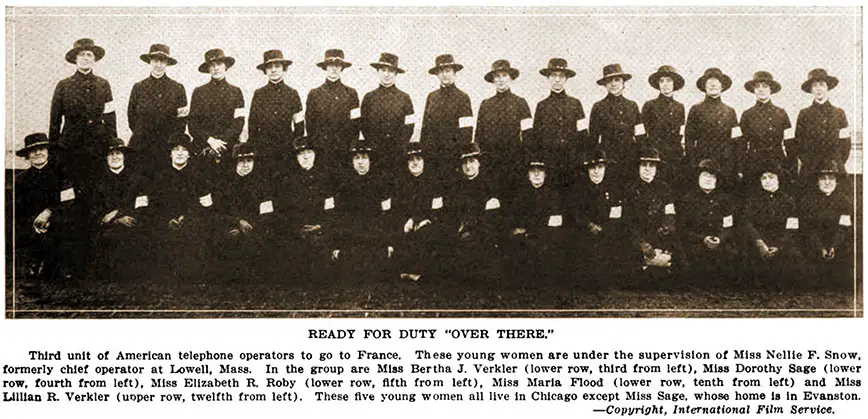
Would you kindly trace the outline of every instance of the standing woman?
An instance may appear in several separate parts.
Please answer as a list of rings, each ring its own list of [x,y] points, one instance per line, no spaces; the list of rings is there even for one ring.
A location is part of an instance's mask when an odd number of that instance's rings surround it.
[[[76,66],[75,74],[60,81],[56,86],[51,105],[49,138],[51,142],[58,145],[61,151],[61,164],[77,184],[87,188],[103,157],[102,153],[108,141],[117,137],[116,118],[111,88],[108,81],[94,74],[93,66],[105,56],[105,50],[95,44],[93,40],[84,38],[75,42],[72,49],[65,56],[67,62]]]

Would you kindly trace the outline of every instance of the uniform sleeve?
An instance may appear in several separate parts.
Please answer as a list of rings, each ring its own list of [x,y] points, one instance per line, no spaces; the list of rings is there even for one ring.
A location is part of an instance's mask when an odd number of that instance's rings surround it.
[[[204,131],[203,110],[202,107],[206,105],[202,103],[201,92],[198,88],[193,90],[190,104],[189,125],[189,132],[193,140],[191,154],[197,153],[202,149],[207,146],[206,141],[208,137]]]
[[[57,84],[54,92],[51,105],[50,116],[49,138],[55,145],[59,140],[63,118],[64,102],[63,104],[64,89],[65,91],[63,81]]]
[[[687,117],[685,129],[685,148],[686,156],[690,162],[695,159],[696,149],[696,144],[698,137],[701,133],[699,127],[699,117],[698,112],[695,107],[690,109]]]
[[[106,130],[105,134],[107,137],[102,140],[114,139],[118,137],[117,132],[117,122],[116,113],[113,107],[108,113],[103,112],[102,120]],[[104,104],[113,103],[113,97],[110,85],[107,81],[103,81],[105,100]],[[104,111],[110,109],[105,109],[104,105]]]
[[[488,111],[487,100],[483,100],[478,109],[476,128],[474,136],[474,141],[480,145],[485,150],[489,144],[487,121],[488,117]]]
[[[640,118],[645,128],[647,134],[645,139],[646,144],[650,140],[659,140],[652,136],[656,133],[657,121],[654,115],[650,111],[651,106],[649,106],[650,101],[644,103],[640,111]],[[638,144],[640,148],[645,146],[645,144]]]
[[[372,134],[371,125],[370,119],[373,112],[373,107],[371,103],[370,94],[365,94],[361,102],[360,111],[361,115],[359,119],[359,128],[364,138],[372,138]]]
[[[849,126],[846,115],[843,109],[837,109],[838,117],[838,132],[839,144],[837,150],[837,162],[843,167],[849,158],[852,144]]]
[[[292,91],[291,106],[291,110],[293,121],[292,135],[291,139],[293,139],[304,136],[305,132],[305,116],[299,94],[294,90]]]
[[[474,128],[472,123],[470,126],[461,127],[460,119],[468,118],[472,119],[473,115],[470,98],[466,94],[462,97],[458,114],[459,118],[459,130],[458,139],[460,144],[468,144],[472,142]]]
[[[430,138],[431,124],[431,120],[432,116],[430,110],[431,98],[431,94],[429,94],[426,99],[426,102],[424,110],[423,121],[421,129],[421,135],[420,140],[423,144],[431,142]],[[426,146],[430,146],[433,144],[426,144]]]
[[[807,116],[805,114],[804,110],[799,112],[794,133],[794,137],[787,145],[787,152],[788,156],[803,159],[804,144],[806,143],[806,139],[804,138],[808,132]]]
[[[745,233],[750,240],[752,244],[758,240],[762,240],[763,238],[760,231],[756,228],[753,222],[752,215],[756,214],[755,202],[749,201],[745,206],[741,218],[744,222],[744,227]]]
[[[316,131],[319,126],[319,117],[316,112],[316,109],[312,106],[316,100],[316,90],[311,90],[308,94],[305,106],[305,123],[307,131],[309,136],[313,137],[317,135]]]
[[[644,124],[640,110],[636,102],[631,102],[631,109],[633,118],[632,123],[634,126],[634,134],[635,144],[638,146],[646,143],[647,136],[647,132],[648,128]],[[641,130],[639,129],[641,124]]]
[[[348,141],[344,144],[350,144],[352,140],[354,140],[358,138],[361,131],[361,117],[353,119],[351,115],[349,115],[350,119],[346,125],[345,139]],[[359,95],[355,89],[350,89],[350,113],[352,115],[352,110],[360,107]]]
[[[741,134],[734,137],[732,131],[735,127],[739,127],[739,121],[738,116],[734,109],[731,109],[729,118],[731,126],[730,127],[730,140],[731,138],[729,158],[731,162],[731,166],[735,173],[744,173],[744,168],[743,166],[747,151],[747,146],[746,139],[744,136],[743,129],[740,128]]]
[[[131,91],[128,104],[127,114],[128,126],[134,135],[140,131],[139,126],[140,119],[139,112],[139,94],[140,86],[137,82],[133,87]]]
[[[599,144],[601,133],[601,126],[602,120],[599,107],[597,104],[594,104],[591,110],[589,120],[588,136],[589,148],[596,148]]]
[[[262,118],[262,112],[260,108],[261,104],[261,97],[259,91],[255,91],[251,101],[250,109],[248,117],[248,140],[253,144],[257,143],[260,138],[262,126],[261,120]]]
[[[245,119],[243,113],[234,118],[233,120],[221,134],[220,138],[225,141],[232,143],[238,141],[240,135],[243,130],[245,122]],[[233,96],[231,100],[231,105],[234,113],[239,109],[243,109],[245,105],[243,94],[240,89],[236,87],[234,90]]]
[[[403,107],[404,121],[401,139],[401,144],[405,144],[409,142],[415,129],[416,123],[416,118],[413,104],[410,96],[406,94]]]

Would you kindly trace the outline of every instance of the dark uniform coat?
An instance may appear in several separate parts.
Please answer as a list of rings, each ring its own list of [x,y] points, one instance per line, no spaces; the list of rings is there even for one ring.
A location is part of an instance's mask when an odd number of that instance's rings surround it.
[[[813,102],[811,106],[801,110],[798,115],[794,140],[792,140],[792,153],[802,161],[803,165],[802,173],[811,173],[822,161],[832,159],[843,165],[848,160],[851,146],[851,135],[846,115],[843,109],[834,106],[827,100],[824,104]]]
[[[353,172],[345,176],[345,180],[335,197],[335,213],[338,235],[336,244],[338,249],[359,248],[375,248],[384,253],[389,237],[393,237],[398,229],[392,219],[392,211],[391,186],[388,180],[373,168],[363,177],[350,168]]]
[[[721,170],[724,178],[731,180],[737,169],[737,161],[743,154],[743,147],[740,146],[741,136],[734,128],[738,127],[738,120],[735,110],[721,101],[720,97],[714,98],[707,96],[703,101],[692,106],[688,115],[685,131],[685,142],[686,156],[691,167],[695,167],[702,159],[713,159],[721,164]]]
[[[785,131],[791,127],[790,120],[785,110],[772,104],[771,100],[765,103],[758,102],[752,107],[744,111],[741,117],[740,125],[747,150],[746,167],[743,171],[747,173],[749,178],[754,178],[758,177],[759,166],[771,160],[783,165],[785,157],[783,146]]]
[[[94,262],[106,269],[97,271],[115,279],[130,275],[138,276],[135,267],[144,266],[148,261],[149,247],[147,242],[148,232],[152,230],[150,204],[151,200],[148,189],[151,183],[128,167],[116,174],[106,166],[102,167],[101,174],[97,179],[91,210],[91,222],[97,229],[96,244]],[[129,227],[115,222],[126,215],[135,219],[135,226]],[[109,213],[116,210],[118,214],[107,224],[103,224],[102,219]]]
[[[743,217],[746,232],[750,240],[748,244],[748,250],[750,265],[758,280],[763,281],[763,287],[775,284],[781,285],[776,281],[785,280],[789,281],[801,275],[804,266],[798,246],[800,231],[799,211],[796,207],[794,200],[787,194],[779,190],[773,193],[763,190],[750,197],[745,205]],[[762,260],[756,244],[756,240],[762,240],[770,248],[774,247],[779,249],[777,254],[768,262]]]
[[[72,177],[83,181],[82,186],[89,185],[92,177],[100,165],[107,140],[117,138],[116,116],[110,84],[106,79],[95,75],[92,71],[86,74],[77,71],[74,75],[60,81],[56,86],[51,105],[49,139],[59,146],[63,154],[60,160]]]
[[[420,140],[428,152],[426,162],[430,167],[431,173],[443,180],[447,179],[455,166],[455,160],[460,154],[463,145],[470,144],[473,138],[472,111],[470,99],[467,94],[452,84],[433,91],[427,97]]]
[[[345,85],[339,80],[334,82],[326,80],[322,85],[311,90],[307,96],[306,105],[306,121],[308,136],[312,139],[313,143],[321,152],[318,156],[320,162],[334,174],[342,174],[346,165],[345,154],[352,140],[358,139],[359,131],[359,120],[361,116],[358,93],[355,89]]]
[[[437,179],[425,170],[418,176],[413,176],[406,168],[395,183],[393,198],[395,215],[392,219],[396,225],[389,229],[393,231],[394,227],[398,228],[400,237],[394,242],[399,243],[402,272],[423,272],[430,264],[435,252],[442,252],[452,244],[445,239],[450,231],[445,214],[449,203],[445,201],[443,188]],[[409,219],[413,220],[414,229],[404,233],[403,228]],[[429,220],[430,224],[415,229],[423,220]]]
[[[644,104],[641,111],[642,119],[647,136],[648,146],[655,148],[660,152],[663,159],[668,162],[678,162],[683,158],[684,154],[682,143],[685,121],[685,106],[671,96],[659,94],[657,98],[650,100]]]
[[[415,127],[415,116],[413,104],[408,94],[402,91],[395,86],[386,87],[382,85],[364,95],[361,105],[361,130],[364,137],[377,152],[380,168],[394,177],[406,171],[405,163],[404,146],[409,142]]]
[[[553,186],[546,182],[538,188],[534,188],[528,180],[524,185],[520,185],[513,200],[508,208],[511,229],[519,228],[527,230],[524,234],[511,235],[511,240],[509,254],[515,264],[515,271],[522,280],[532,280],[536,277],[557,278],[563,276],[563,265],[568,236],[568,228],[571,228],[571,220],[565,208],[559,187]]]
[[[298,92],[283,81],[275,83],[271,82],[255,91],[252,99],[248,121],[248,132],[249,142],[256,148],[258,155],[268,156],[273,161],[275,156],[285,154],[294,139],[305,134],[305,123],[301,100]]]
[[[474,179],[468,179],[462,174],[458,174],[446,185],[447,195],[444,199],[448,202],[448,209],[450,229],[446,238],[453,243],[453,277],[473,279],[484,278],[499,278],[501,252],[498,247],[507,233],[506,229],[508,222],[504,212],[503,203],[498,196],[498,190],[490,172],[485,172],[483,167]],[[484,285],[484,281],[475,284]]]
[[[588,176],[583,176],[570,191],[567,202],[572,211],[576,230],[577,244],[570,256],[577,271],[585,274],[586,278],[594,282],[608,278],[617,278],[626,265],[629,256],[633,256],[629,232],[625,223],[626,214],[622,188],[607,174],[599,184],[594,184]],[[589,232],[592,223],[603,229],[595,234]]]
[[[207,83],[195,88],[192,94],[189,121],[189,129],[193,142],[190,148],[190,155],[196,155],[206,148],[211,150],[207,141],[209,137],[225,141],[227,145],[222,157],[223,162],[227,160],[234,145],[238,143],[239,138],[244,126],[244,99],[241,89],[229,83],[225,78],[218,80],[212,79]]]
[[[803,224],[807,255],[814,261],[821,261],[822,249],[834,248],[836,253],[835,260],[846,269],[852,270],[853,217],[854,207],[849,197],[844,194],[840,189],[836,189],[833,193],[827,196],[816,190],[805,198],[800,206],[802,215],[799,219]],[[852,280],[852,273],[848,278]]]
[[[557,183],[567,183],[576,168],[575,163],[580,152],[592,149],[587,142],[587,135],[588,123],[580,100],[568,95],[565,90],[559,93],[553,92],[545,99],[539,102],[536,107],[532,136],[526,146],[529,151],[538,153],[548,162],[552,162],[553,170],[553,180]]]
[[[637,151],[637,138],[644,138],[645,133],[640,112],[637,103],[622,96],[624,95],[615,96],[608,94],[605,98],[593,105],[590,116],[589,134],[591,143],[596,144],[617,162],[623,162],[634,157]]]
[[[186,132],[187,118],[189,111],[186,90],[183,85],[164,74],[160,79],[151,76],[134,84],[130,95],[127,112],[129,126],[132,131],[129,146],[137,151],[141,162],[138,167],[147,175],[152,175],[158,167],[163,165],[169,153],[168,141],[174,135]]]
[[[628,226],[634,247],[638,251],[641,243],[648,243],[655,249],[670,252],[673,256],[673,265],[679,256],[677,252],[681,250],[676,230],[676,217],[675,198],[668,184],[656,178],[651,183],[637,180],[627,189],[625,196],[625,221]]]
[[[695,271],[686,277],[694,282],[718,280],[724,277],[729,278],[739,261],[735,259],[739,246],[735,220],[738,212],[734,202],[730,196],[716,189],[706,193],[694,185],[692,190],[684,197],[679,207],[678,227],[686,257]],[[707,248],[703,241],[709,236],[719,238],[718,247],[712,250]]]
[[[511,92],[511,90],[506,90],[482,101],[479,109],[476,127],[475,140],[488,155],[489,167],[498,171],[497,176],[500,180],[504,189],[511,188],[517,184],[517,179],[523,168],[524,161],[522,152],[525,140],[529,140],[529,135],[533,127],[530,110],[527,101]]]

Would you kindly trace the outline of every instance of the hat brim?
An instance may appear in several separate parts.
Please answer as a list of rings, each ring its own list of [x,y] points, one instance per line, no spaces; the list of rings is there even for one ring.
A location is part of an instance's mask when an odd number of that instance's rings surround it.
[[[105,50],[101,47],[94,45],[86,46],[74,48],[67,52],[65,57],[67,62],[71,64],[76,64],[76,58],[79,52],[86,50],[92,51],[94,53],[95,61],[99,61],[103,58],[105,54]]]
[[[614,163],[614,161],[610,159],[598,159],[596,160],[592,160],[587,162],[583,162],[582,166],[584,167],[591,166],[599,164],[604,164],[608,165]]]
[[[836,77],[830,76],[822,78],[814,78],[807,80],[803,83],[801,87],[804,92],[808,93],[812,93],[811,89],[813,82],[818,81],[825,81],[829,90],[833,89],[838,85],[839,81]]]
[[[722,92],[727,90],[732,86],[732,81],[730,77],[724,74],[716,75],[703,76],[698,79],[696,86],[701,92],[706,92],[705,85],[708,79],[712,78],[716,78],[721,82],[722,88]]]
[[[481,156],[482,156],[482,152],[473,152],[471,153],[467,153],[461,154],[460,159],[458,160],[463,160],[469,158],[477,158]]]
[[[683,88],[685,84],[685,80],[680,74],[672,72],[655,72],[649,76],[648,80],[650,85],[655,89],[659,90],[659,82],[660,78],[664,77],[668,77],[672,79],[674,84],[673,91],[677,91]]]
[[[274,63],[278,63],[282,64],[285,71],[291,64],[292,66],[293,61],[285,59],[272,59],[257,65],[256,68],[261,71],[265,73],[267,65]]]
[[[16,155],[20,157],[28,157],[29,152],[33,149],[42,147],[46,148],[50,148],[53,146],[51,142],[47,141],[42,141],[35,143],[31,144],[17,151],[16,150]]]
[[[576,74],[575,71],[568,69],[558,69],[544,68],[539,71],[539,73],[545,77],[549,77],[553,72],[557,71],[564,72],[566,77],[569,78],[575,77]]]
[[[751,93],[755,93],[755,87],[757,83],[766,83],[770,86],[772,95],[778,92],[781,90],[781,84],[776,81],[769,79],[758,79],[754,80],[751,80],[745,83],[744,88]]]
[[[663,160],[659,158],[640,157],[638,160],[640,163],[643,162],[652,162],[660,164],[664,164],[667,163]]]
[[[444,65],[436,66],[428,70],[429,75],[436,75],[442,70],[447,68],[451,68],[456,72],[457,72],[461,71],[464,67],[463,65],[455,63],[451,64],[448,64]]]
[[[162,58],[166,60],[169,66],[173,66],[177,64],[177,60],[165,54],[159,53],[148,53],[140,55],[140,59],[145,63],[150,64],[150,62],[153,57]]]
[[[327,70],[328,65],[337,64],[341,65],[344,69],[352,66],[352,64],[342,59],[332,59],[317,63],[316,66],[323,70]]]
[[[604,85],[608,83],[608,81],[614,78],[618,77],[622,78],[624,82],[628,81],[632,79],[632,75],[628,73],[614,73],[616,74],[611,74],[604,77],[600,79],[595,82],[599,85]]]
[[[507,72],[513,80],[517,79],[520,75],[520,71],[518,69],[511,68],[507,69],[503,69],[495,70],[489,72],[484,76],[484,80],[493,84],[494,78],[497,72]]]
[[[391,64],[378,62],[374,62],[376,63],[371,63],[370,66],[378,70],[381,68],[391,69],[395,71],[399,74],[401,74],[405,73],[405,70]]]
[[[222,62],[226,64],[226,68],[227,70],[232,67],[235,63],[235,59],[232,57],[226,56],[228,57],[224,57],[207,61],[203,63],[197,68],[200,73],[209,73],[208,67],[211,63],[216,62]]]

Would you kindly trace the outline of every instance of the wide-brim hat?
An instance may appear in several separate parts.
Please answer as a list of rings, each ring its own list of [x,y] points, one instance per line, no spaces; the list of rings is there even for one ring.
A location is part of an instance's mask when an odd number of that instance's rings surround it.
[[[172,66],[177,64],[177,60],[170,55],[170,49],[167,45],[161,44],[152,44],[150,47],[149,52],[140,56],[141,60],[149,64],[152,58],[161,58],[167,61],[168,66]]]
[[[340,65],[344,68],[352,67],[352,64],[344,59],[344,52],[340,49],[328,49],[325,53],[324,60],[315,65],[322,69],[326,70],[328,65],[332,64],[336,64]]]
[[[225,55],[222,49],[216,48],[206,51],[204,58],[204,62],[198,66],[198,71],[201,73],[209,73],[209,65],[213,62],[221,62],[225,63],[227,70],[233,66],[236,60],[233,57]]]
[[[818,81],[825,81],[829,90],[833,89],[838,85],[839,81],[836,77],[831,76],[827,73],[825,69],[819,68],[810,71],[807,79],[801,86],[802,90],[807,93],[811,93],[811,89],[813,82]]]
[[[132,151],[133,149],[127,146],[123,139],[119,138],[116,138],[109,140],[105,147],[105,155],[115,150],[119,150],[124,153]]]
[[[786,171],[783,166],[781,162],[777,159],[767,159],[759,163],[760,164],[756,173],[758,181],[764,173],[774,173],[780,177],[784,176]]]
[[[306,150],[311,150],[316,151],[316,147],[310,137],[306,136],[302,136],[294,139],[292,145],[292,150],[296,153]]]
[[[753,79],[746,82],[744,86],[747,91],[754,93],[755,88],[756,84],[761,83],[765,83],[769,85],[772,94],[774,94],[781,90],[781,84],[774,80],[773,76],[770,72],[764,71],[759,71],[754,74]]]
[[[72,64],[76,64],[76,58],[79,52],[86,50],[93,52],[96,61],[101,60],[105,54],[105,50],[101,47],[96,45],[92,39],[85,38],[75,41],[72,49],[66,53],[65,60]]]
[[[460,156],[460,160],[463,160],[467,158],[479,158],[482,154],[482,152],[477,142],[475,142],[464,145],[462,149]]]
[[[505,60],[497,60],[492,64],[491,69],[484,77],[484,80],[490,83],[493,83],[495,74],[498,72],[504,72],[508,73],[510,77],[514,80],[518,78],[520,74],[519,70],[511,67],[509,61]]]
[[[399,59],[396,55],[390,53],[384,52],[383,54],[382,52],[378,61],[370,64],[373,68],[377,69],[384,68],[391,69],[398,73],[405,73],[405,70],[399,67],[398,63]]]
[[[596,149],[589,153],[585,153],[582,164],[583,168],[584,167],[590,166],[602,163],[607,165],[615,163],[614,160],[608,159],[606,154],[604,150]]]
[[[612,64],[604,66],[603,71],[603,77],[595,82],[599,85],[604,85],[610,80],[617,77],[621,77],[623,81],[627,81],[631,79],[632,75],[623,71],[620,64]]]
[[[548,63],[547,67],[540,70],[539,71],[540,74],[546,77],[550,76],[553,72],[558,71],[564,72],[564,73],[567,78],[572,78],[577,74],[573,70],[568,68],[568,63],[566,59],[560,58],[551,58]]]
[[[722,88],[722,92],[727,90],[731,87],[732,83],[732,79],[727,75],[722,72],[719,68],[710,68],[705,70],[704,74],[697,81],[696,85],[699,90],[705,92],[705,85],[708,79],[715,78],[721,82]]]
[[[720,167],[716,161],[712,159],[704,159],[699,162],[696,168],[696,174],[697,176],[703,172],[707,172],[717,177],[719,177],[721,173]]]
[[[646,147],[639,152],[637,161],[640,163],[643,162],[654,162],[658,164],[664,164],[665,162],[660,156],[659,152],[656,148]]]
[[[830,159],[826,159],[821,161],[816,168],[815,173],[818,177],[825,174],[832,174],[837,177],[841,177],[846,175],[845,171],[841,170],[841,165],[837,161]]]
[[[189,151],[192,144],[192,139],[187,133],[181,132],[182,133],[177,133],[169,137],[167,144],[170,149],[174,148],[178,146],[183,146]]]
[[[436,57],[435,62],[435,66],[428,70],[428,73],[432,75],[436,75],[443,69],[448,68],[452,68],[456,73],[464,68],[464,66],[458,63],[456,63],[454,57],[450,54],[443,54]]]
[[[661,77],[668,77],[672,79],[674,84],[674,91],[680,90],[685,84],[684,78],[679,74],[675,68],[669,65],[662,65],[656,72],[651,74],[648,79],[650,85],[655,89],[659,90],[659,82]]]
[[[16,151],[16,155],[20,157],[27,157],[29,153],[32,149],[43,147],[47,148],[52,146],[52,144],[49,140],[46,134],[42,133],[34,133],[26,136],[24,140],[26,145],[21,149]]]
[[[270,50],[263,53],[263,62],[257,65],[256,68],[261,71],[265,72],[268,65],[272,63],[280,63],[283,67],[285,69],[293,63],[293,61],[284,58],[282,51],[278,50]]]
[[[232,157],[235,159],[250,158],[254,158],[256,154],[253,145],[249,143],[245,142],[243,143],[239,143],[233,146],[232,153]]]

